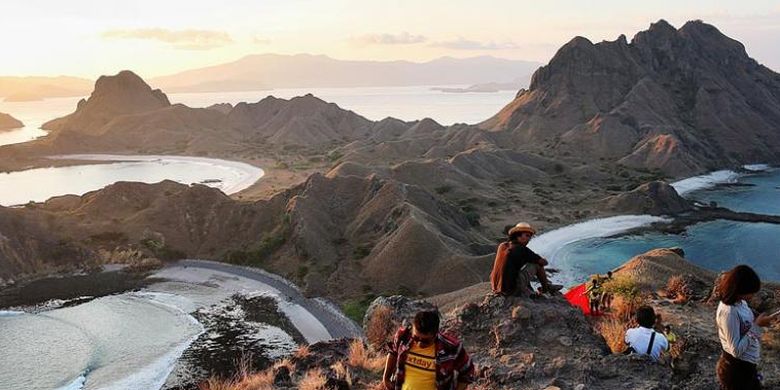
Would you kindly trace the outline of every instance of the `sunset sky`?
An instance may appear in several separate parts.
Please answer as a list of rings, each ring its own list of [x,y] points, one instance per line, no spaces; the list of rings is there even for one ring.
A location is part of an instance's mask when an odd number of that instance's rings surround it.
[[[113,1],[105,0],[33,1],[3,0],[0,4],[0,45],[4,53],[0,62],[0,75],[71,75],[91,78],[129,68],[147,78],[235,60],[250,54],[270,53],[289,54],[303,53],[324,54],[339,59],[424,61],[442,56],[465,57],[481,55],[546,62],[560,46],[578,34],[593,41],[614,40],[620,33],[630,37],[662,17],[678,28],[687,20],[701,19],[718,27],[721,31],[745,44],[749,55],[776,71],[780,71],[780,6],[777,1],[724,2],[702,1],[658,1],[632,5],[625,1],[507,1],[415,0],[354,1],[350,0],[234,0],[229,2],[153,0]]]

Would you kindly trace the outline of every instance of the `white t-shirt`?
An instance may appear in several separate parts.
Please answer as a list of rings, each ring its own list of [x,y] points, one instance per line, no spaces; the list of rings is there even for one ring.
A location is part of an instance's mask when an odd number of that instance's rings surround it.
[[[718,307],[716,315],[716,320],[719,337],[723,350],[738,359],[746,361],[754,364],[758,364],[761,350],[760,343],[762,332],[761,328],[755,324],[754,316],[752,311],[743,299],[733,305],[728,305],[721,302]]]
[[[626,344],[634,349],[639,355],[646,355],[647,350],[649,345],[652,333],[655,332],[655,337],[651,351],[651,356],[653,360],[657,361],[659,358],[662,351],[668,350],[669,344],[666,338],[662,333],[647,328],[641,327],[631,328],[626,331],[625,340]]]

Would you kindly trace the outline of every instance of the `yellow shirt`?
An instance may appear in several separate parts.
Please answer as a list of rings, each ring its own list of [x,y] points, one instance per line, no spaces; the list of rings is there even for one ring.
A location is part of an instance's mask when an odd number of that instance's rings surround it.
[[[421,348],[414,342],[407,354],[405,365],[405,378],[402,386],[402,390],[436,390],[435,346],[433,344],[425,348]]]

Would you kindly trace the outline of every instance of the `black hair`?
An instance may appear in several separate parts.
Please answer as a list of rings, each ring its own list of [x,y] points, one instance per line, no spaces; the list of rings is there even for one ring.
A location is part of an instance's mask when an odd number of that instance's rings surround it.
[[[439,314],[438,310],[424,310],[426,311],[421,311],[416,314],[413,322],[414,326],[419,333],[426,334],[433,334],[438,333],[440,321]]]
[[[648,306],[642,306],[637,309],[636,316],[637,321],[640,326],[647,328],[652,328],[656,321],[656,316],[654,311],[652,307]]]
[[[741,296],[758,292],[761,288],[761,282],[759,277],[755,271],[750,267],[746,265],[738,265],[728,272],[722,277],[718,286],[718,290],[722,303],[729,305],[733,305],[739,300]]]

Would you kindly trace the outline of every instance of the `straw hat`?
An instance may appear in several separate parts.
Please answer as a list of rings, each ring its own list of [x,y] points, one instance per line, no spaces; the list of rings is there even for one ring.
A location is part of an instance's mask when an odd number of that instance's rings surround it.
[[[511,236],[518,233],[525,232],[529,233],[533,235],[536,234],[535,228],[534,230],[531,226],[531,225],[525,222],[520,222],[513,227],[509,230],[508,235]]]

